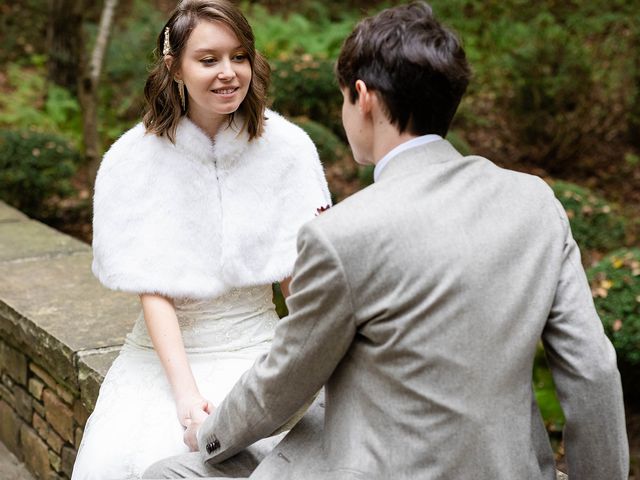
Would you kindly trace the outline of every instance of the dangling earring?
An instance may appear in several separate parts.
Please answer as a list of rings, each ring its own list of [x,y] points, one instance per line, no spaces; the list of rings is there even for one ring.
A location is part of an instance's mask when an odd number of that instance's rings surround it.
[[[178,90],[179,95],[181,102],[183,112],[184,111],[186,111],[186,102],[184,88],[184,82],[181,80],[177,80]]]

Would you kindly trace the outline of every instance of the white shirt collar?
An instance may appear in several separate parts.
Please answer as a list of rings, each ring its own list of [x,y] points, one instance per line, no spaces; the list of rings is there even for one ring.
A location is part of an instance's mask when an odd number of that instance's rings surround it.
[[[441,136],[434,134],[429,134],[414,138],[398,145],[390,151],[375,165],[374,172],[374,181],[377,181],[382,171],[389,162],[392,159],[401,153],[409,149],[424,145],[428,143],[442,139]]]

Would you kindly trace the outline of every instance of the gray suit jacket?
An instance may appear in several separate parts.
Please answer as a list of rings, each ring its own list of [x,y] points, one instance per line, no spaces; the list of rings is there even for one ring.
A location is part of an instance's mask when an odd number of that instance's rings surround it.
[[[288,302],[290,314],[279,323],[270,353],[257,361],[200,429],[199,444],[208,461],[220,462],[282,425],[306,401],[325,385],[324,420],[317,404],[251,478],[480,479],[555,479],[553,457],[532,391],[532,368],[537,344],[542,339],[566,419],[564,439],[570,477],[581,480],[626,479],[628,474],[628,448],[621,391],[614,350],[602,330],[566,216],[549,187],[539,178],[502,169],[480,156],[463,157],[445,140],[407,150],[387,164],[378,181],[301,228],[298,241],[299,252]]]

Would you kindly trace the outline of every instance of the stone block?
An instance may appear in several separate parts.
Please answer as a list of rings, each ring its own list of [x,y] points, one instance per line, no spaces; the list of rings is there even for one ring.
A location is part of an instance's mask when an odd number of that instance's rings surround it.
[[[82,355],[78,363],[78,379],[80,387],[81,396],[81,400],[89,412],[93,411],[100,387],[106,373],[113,362],[119,353],[119,349],[114,349],[110,351],[103,351],[96,354],[86,355]]]
[[[81,400],[76,400],[73,408],[75,421],[79,426],[84,427],[89,416],[89,414],[85,406],[82,404]]]
[[[30,378],[28,384],[28,389],[30,393],[34,398],[38,400],[42,400],[42,393],[44,389],[44,383],[36,378]]]
[[[46,439],[47,433],[49,430],[49,426],[46,422],[43,417],[40,416],[36,413],[34,413],[32,421],[32,425],[41,438]]]
[[[74,440],[74,432],[73,411],[54,393],[50,389],[45,389],[43,393],[46,420],[52,427],[62,438],[72,444]]]
[[[61,454],[62,461],[62,465],[61,472],[66,474],[70,479],[77,453],[74,449],[65,446],[62,451],[62,456]]]
[[[46,439],[47,444],[50,446],[53,451],[59,454],[60,453],[65,442],[52,430],[50,430]]]
[[[25,214],[1,201],[0,202],[0,222],[8,222],[25,221],[29,219]]]
[[[43,404],[37,401],[33,401],[33,407],[35,412],[42,417],[45,417],[46,413],[45,412],[45,408]]]
[[[49,457],[49,450],[46,444],[33,429],[23,424],[20,431],[20,437],[23,449],[29,453],[24,457],[24,461],[28,469],[39,479],[48,479],[51,472]]]
[[[26,386],[27,382],[27,360],[26,356],[4,342],[0,342],[0,369],[11,377],[18,384]]]
[[[0,379],[3,385],[7,387],[9,390],[13,391],[15,384],[14,380],[5,372],[0,375]]]
[[[0,383],[0,400],[3,400],[9,404],[13,406],[15,405],[15,397],[12,391],[7,386],[2,383]]]
[[[57,383],[53,377],[43,368],[33,362],[29,364],[29,369],[41,380],[51,389],[55,390],[57,386]]]
[[[92,254],[88,252],[30,261],[5,263],[0,278],[0,335],[14,338],[16,344],[25,344],[28,348],[27,354],[33,359],[61,384],[74,393],[79,390],[77,383],[76,354],[82,352],[120,347],[140,312],[139,300],[136,295],[110,291],[101,286],[91,272]]]
[[[0,401],[0,440],[19,460],[23,459],[22,451],[20,443],[20,431],[23,424],[16,412],[4,401]]]
[[[51,466],[55,472],[60,472],[61,470],[61,457],[55,453],[50,450],[49,453],[49,461]]]
[[[60,255],[67,255],[78,252],[85,252],[90,250],[89,246],[67,235],[61,233],[37,221],[28,220],[26,221],[6,223],[0,222],[0,261],[8,261],[39,258],[49,258]]]
[[[20,387],[16,386],[14,389],[15,401],[15,407],[18,413],[27,423],[31,420],[33,408],[32,406],[33,400],[29,393],[24,389]]]
[[[73,393],[63,387],[57,384],[56,389],[56,394],[67,404],[72,406],[76,397]]]
[[[75,440],[74,445],[76,449],[79,449],[82,439],[83,435],[83,429],[79,427],[75,429]]]
[[[38,433],[41,438],[45,440],[47,444],[51,447],[52,451],[59,455],[61,452],[64,442],[60,436],[56,434],[48,423],[40,416],[34,413],[33,420],[33,427]]]

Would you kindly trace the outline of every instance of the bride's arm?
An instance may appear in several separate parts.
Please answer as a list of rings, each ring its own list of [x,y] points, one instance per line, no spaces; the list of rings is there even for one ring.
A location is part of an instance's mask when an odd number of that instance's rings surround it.
[[[183,426],[188,426],[192,419],[202,422],[202,417],[211,412],[212,405],[200,394],[190,367],[185,350],[175,309],[171,300],[163,296],[152,294],[141,294],[140,298],[142,305],[145,321],[149,335],[170,384],[176,404],[178,418]]]

